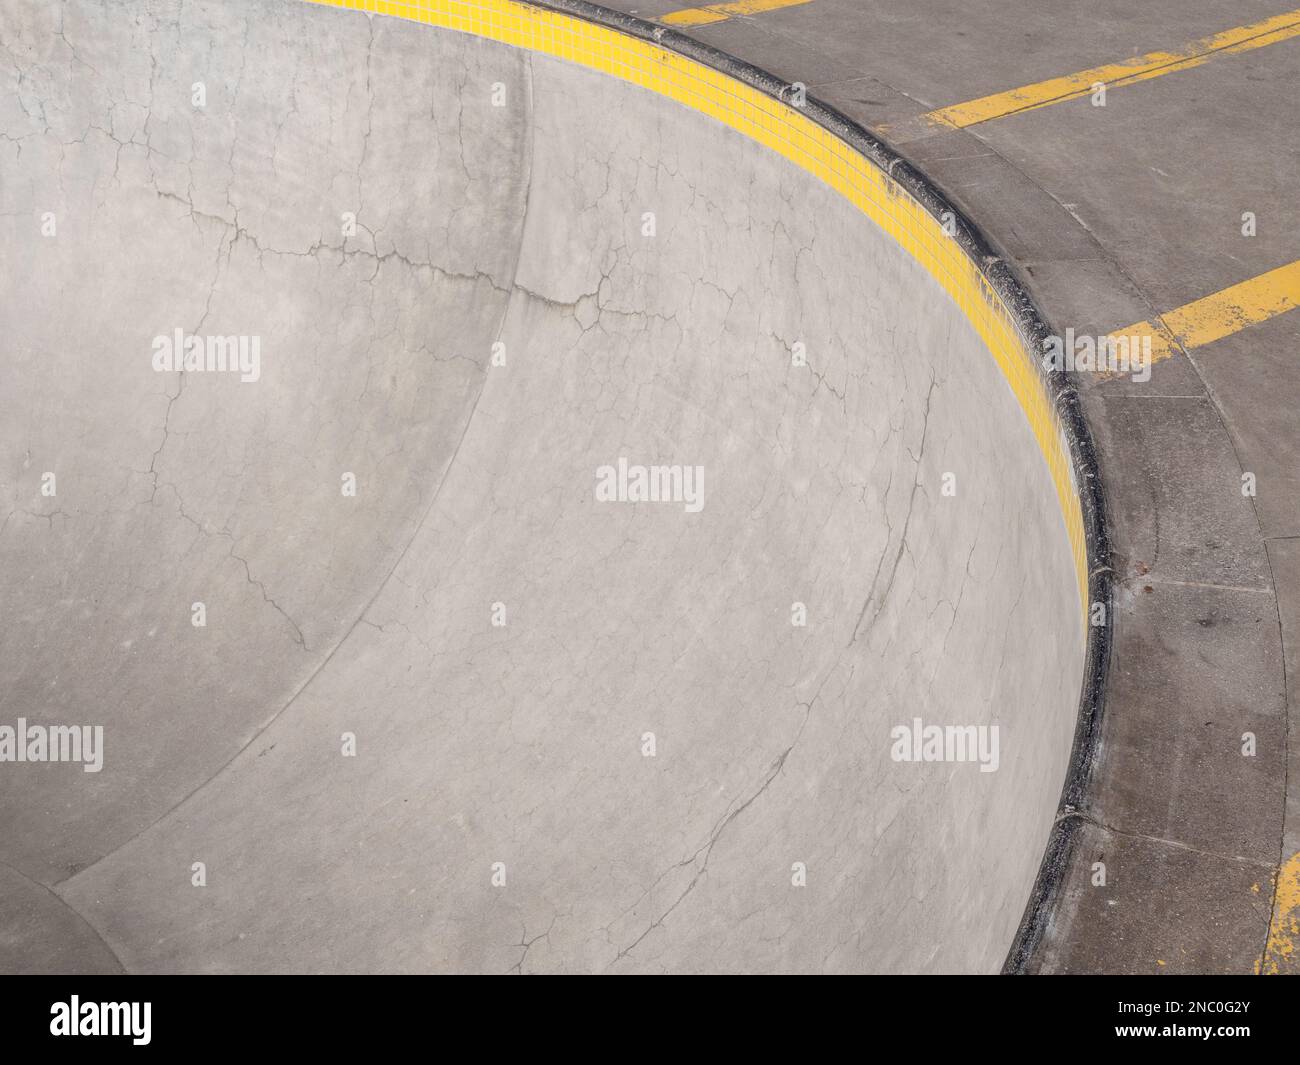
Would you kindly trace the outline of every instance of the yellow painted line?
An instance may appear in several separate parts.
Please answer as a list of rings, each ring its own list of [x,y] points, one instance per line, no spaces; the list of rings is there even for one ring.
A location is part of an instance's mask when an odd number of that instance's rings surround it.
[[[1159,362],[1181,351],[1185,352],[1208,344],[1300,306],[1300,260],[1293,262],[1160,315],[1153,321],[1143,321],[1112,332],[1111,337],[1151,337],[1151,363]]]
[[[1300,8],[1252,24],[1225,31],[1188,44],[1174,52],[1152,52],[1126,60],[1027,85],[935,110],[920,117],[931,126],[953,129],[962,128],[1091,94],[1096,83],[1103,83],[1110,89],[1197,67],[1215,56],[1237,54],[1300,36]]]
[[[684,9],[662,16],[657,20],[662,24],[674,27],[690,27],[712,24],[736,17],[796,6],[811,2],[811,0],[736,0],[736,2],[719,3]]]
[[[1257,973],[1268,975],[1300,972],[1300,884],[1300,853],[1291,856],[1278,870],[1274,888],[1273,909],[1266,946],[1262,955],[1255,967]]]
[[[1088,561],[1082,507],[1066,435],[1039,367],[1038,352],[1029,350],[1014,311],[1006,305],[977,264],[945,232],[942,223],[876,164],[793,106],[706,65],[657,44],[557,11],[537,8],[519,0],[307,0],[317,4],[403,18],[466,33],[575,63],[652,91],[714,119],[791,162],[845,198],[919,264],[951,298],[980,337],[1019,404],[1045,462],[1057,496],[1077,581],[1085,636],[1088,607]]]

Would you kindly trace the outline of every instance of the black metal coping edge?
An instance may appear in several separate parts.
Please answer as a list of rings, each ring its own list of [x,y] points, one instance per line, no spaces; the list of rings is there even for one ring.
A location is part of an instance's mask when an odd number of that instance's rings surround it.
[[[1034,971],[1043,939],[1060,903],[1065,878],[1085,820],[1099,744],[1113,623],[1110,543],[1097,454],[1077,390],[1069,374],[1043,371],[1039,374],[1054,405],[1070,451],[1083,518],[1089,575],[1088,633],[1082,688],[1071,754],[1053,827],[1020,924],[1001,971],[1019,975]],[[1045,338],[1056,334],[1029,294],[1014,268],[995,250],[992,241],[936,185],[882,139],[836,109],[807,94],[800,111],[879,167],[939,221],[948,213],[956,226],[955,238],[1009,310],[1030,352],[1042,351]],[[668,28],[582,0],[524,0],[528,5],[566,14],[636,37],[699,62],[792,106],[792,85],[755,66]],[[1104,610],[1103,624],[1092,624],[1092,613],[1100,603]]]

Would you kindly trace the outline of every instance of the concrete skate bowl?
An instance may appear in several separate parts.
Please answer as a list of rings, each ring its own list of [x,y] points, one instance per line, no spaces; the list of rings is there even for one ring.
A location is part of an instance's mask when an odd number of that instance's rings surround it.
[[[1086,520],[1062,406],[1025,351],[1032,322],[960,219],[954,237],[920,185],[749,82],[611,27],[511,3],[427,3],[418,20],[295,3],[70,3],[56,9],[3,3],[3,310],[7,334],[0,386],[3,493],[0,724],[103,726],[102,768],[53,760],[0,763],[0,967],[7,971],[997,971],[1018,935],[1067,779],[1086,670]],[[160,357],[177,332],[257,341],[255,372]],[[950,760],[912,760],[914,730],[966,726],[988,743]],[[657,502],[637,498],[639,467],[676,466]]]

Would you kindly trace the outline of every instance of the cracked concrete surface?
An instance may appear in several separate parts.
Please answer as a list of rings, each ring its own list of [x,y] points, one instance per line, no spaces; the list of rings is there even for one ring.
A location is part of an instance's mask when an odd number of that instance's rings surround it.
[[[68,2],[47,9],[0,0],[0,227],[0,309],[8,326],[0,377],[1,718],[105,725],[105,767],[0,764],[0,968],[21,971],[995,971],[1028,899],[1064,775],[1082,674],[1083,626],[1069,548],[1050,478],[1020,408],[968,322],[923,270],[830,190],[731,131],[637,88],[519,50],[414,24],[287,3]],[[618,460],[704,466],[705,508],[595,502],[595,470]],[[891,762],[889,729],[912,722],[999,725],[1001,768]],[[174,331],[260,336],[262,377],[152,371],[151,338]]]

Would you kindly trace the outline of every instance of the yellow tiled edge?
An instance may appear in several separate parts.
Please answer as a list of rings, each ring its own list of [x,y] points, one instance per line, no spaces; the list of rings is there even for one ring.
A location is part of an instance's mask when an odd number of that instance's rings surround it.
[[[1082,510],[1065,436],[1034,359],[1005,305],[979,269],[943,231],[940,223],[868,159],[794,108],[705,65],[632,36],[564,14],[532,7],[518,0],[306,0],[312,3],[393,16],[464,32],[571,61],[644,87],[718,120],[777,153],[836,190],[887,233],[935,278],[961,309],[985,343],[1023,409],[1051,473],[1071,545],[1083,611],[1088,607],[1088,570]]]

